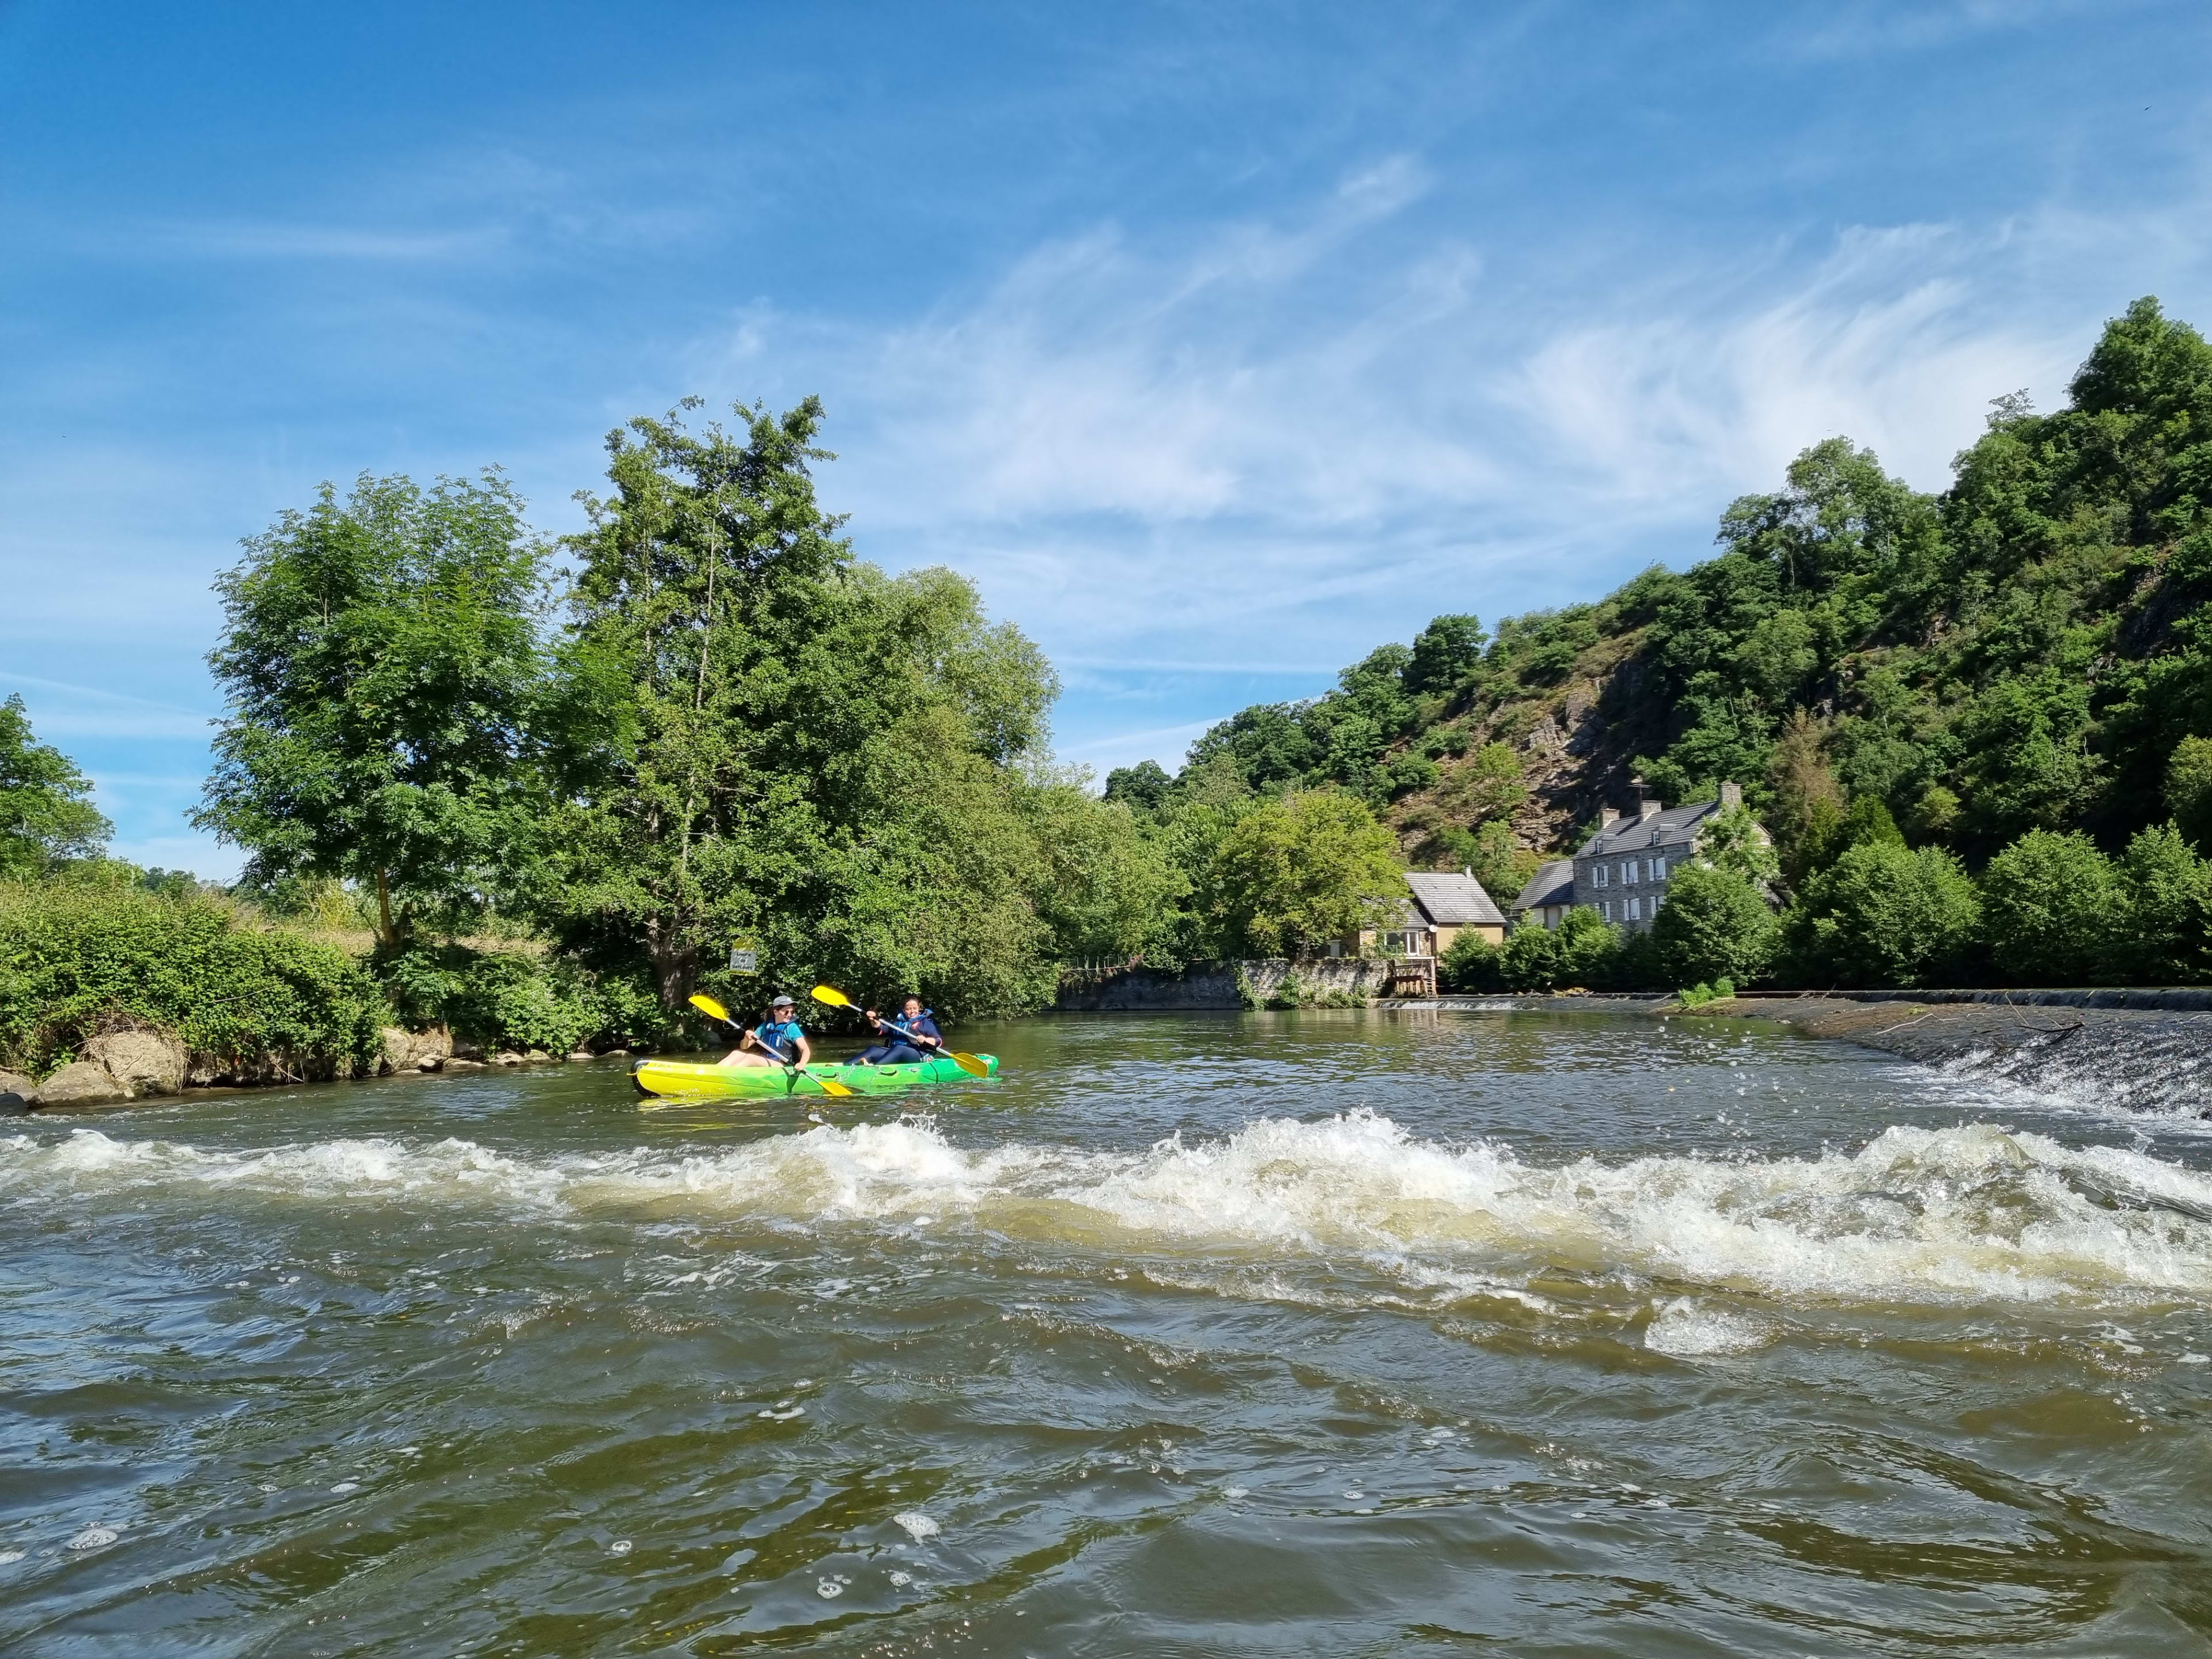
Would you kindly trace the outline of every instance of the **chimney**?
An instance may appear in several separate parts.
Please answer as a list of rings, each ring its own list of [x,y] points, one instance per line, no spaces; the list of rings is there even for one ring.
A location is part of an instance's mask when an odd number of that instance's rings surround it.
[[[1639,820],[1649,820],[1664,810],[1662,801],[1647,798],[1640,800],[1638,804]]]
[[[1743,803],[1742,791],[1740,784],[1733,781],[1723,781],[1719,787],[1719,806],[1722,811],[1728,811],[1742,807]]]
[[[1600,821],[1600,829],[1601,832],[1611,828],[1622,817],[1622,813],[1615,807],[1607,806],[1601,808]]]

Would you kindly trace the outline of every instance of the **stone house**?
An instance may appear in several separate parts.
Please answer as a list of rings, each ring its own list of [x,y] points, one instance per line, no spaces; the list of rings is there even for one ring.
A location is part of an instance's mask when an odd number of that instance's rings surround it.
[[[1666,809],[1657,800],[1642,799],[1633,813],[1625,814],[1609,807],[1601,811],[1600,828],[1573,856],[1575,903],[1596,908],[1604,920],[1635,933],[1647,929],[1663,903],[1668,877],[1696,856],[1712,817],[1743,805],[1740,784],[1723,782],[1717,799]]]
[[[1516,928],[1525,922],[1551,929],[1558,927],[1574,903],[1574,860],[1564,859],[1545,861],[1512,902],[1510,924]]]
[[[1547,927],[1557,927],[1571,907],[1594,908],[1604,921],[1636,933],[1648,928],[1664,901],[1670,876],[1697,856],[1712,817],[1743,804],[1741,786],[1723,782],[1717,799],[1667,808],[1656,800],[1643,799],[1632,813],[1603,808],[1598,830],[1571,859],[1547,864],[1515,902],[1515,924],[1531,920]]]

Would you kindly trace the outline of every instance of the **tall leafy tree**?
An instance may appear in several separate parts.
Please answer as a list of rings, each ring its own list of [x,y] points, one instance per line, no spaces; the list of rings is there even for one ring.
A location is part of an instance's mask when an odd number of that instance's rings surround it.
[[[422,908],[471,902],[514,880],[542,815],[534,721],[545,693],[544,545],[525,527],[523,503],[495,470],[472,480],[442,478],[426,491],[404,477],[362,477],[344,502],[327,483],[307,512],[286,511],[266,533],[246,541],[246,558],[218,580],[226,628],[209,662],[230,704],[216,743],[216,762],[193,822],[248,851],[247,878],[268,884],[290,875],[347,878],[374,895],[380,942],[396,946]]]
[[[91,802],[92,787],[66,755],[52,746],[36,743],[22,697],[13,694],[0,704],[0,877],[20,878],[40,874],[63,860],[98,855],[113,829]]]
[[[1034,901],[1035,833],[1024,809],[1024,764],[1042,746],[1055,682],[1039,653],[1012,627],[987,624],[970,586],[943,569],[893,577],[857,562],[814,490],[822,405],[811,398],[781,415],[739,405],[735,428],[639,418],[609,437],[611,496],[585,501],[592,526],[569,544],[578,558],[568,661],[571,706],[600,711],[605,723],[579,754],[538,905],[565,940],[587,954],[647,966],[664,1006],[675,1010],[733,939],[752,939],[773,975],[850,979],[866,994],[911,988],[962,1012],[1030,1006],[1050,994],[1053,934]]]
[[[1330,939],[1385,923],[1407,896],[1394,839],[1362,801],[1339,790],[1302,791],[1254,807],[1226,833],[1217,854],[1218,889],[1224,906],[1223,936],[1235,949],[1265,956],[1316,948]]]

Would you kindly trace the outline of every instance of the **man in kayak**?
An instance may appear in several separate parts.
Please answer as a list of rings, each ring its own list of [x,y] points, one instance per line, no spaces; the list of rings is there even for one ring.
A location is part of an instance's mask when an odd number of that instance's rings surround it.
[[[852,1063],[881,1065],[914,1064],[943,1051],[943,1037],[917,995],[905,998],[901,1014],[887,1020],[871,1009],[864,1012],[877,1026],[883,1040],[855,1057]]]
[[[745,1032],[738,1046],[720,1061],[720,1065],[759,1066],[811,1064],[811,1046],[803,1030],[793,1017],[795,1008],[794,999],[781,994],[773,1000],[763,1024]]]

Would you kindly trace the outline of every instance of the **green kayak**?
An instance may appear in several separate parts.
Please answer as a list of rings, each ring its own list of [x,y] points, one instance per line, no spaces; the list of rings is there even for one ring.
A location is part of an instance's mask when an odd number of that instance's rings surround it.
[[[731,1066],[678,1062],[649,1058],[636,1061],[632,1069],[633,1082],[641,1093],[654,1096],[696,1097],[775,1097],[795,1094],[817,1097],[827,1096],[817,1079],[828,1077],[859,1094],[891,1093],[919,1084],[951,1081],[969,1076],[952,1059],[939,1057],[916,1063],[899,1065],[819,1064],[807,1066],[794,1073],[781,1067]],[[999,1069],[995,1056],[978,1055],[994,1076]]]

